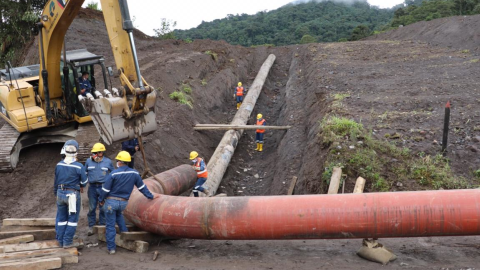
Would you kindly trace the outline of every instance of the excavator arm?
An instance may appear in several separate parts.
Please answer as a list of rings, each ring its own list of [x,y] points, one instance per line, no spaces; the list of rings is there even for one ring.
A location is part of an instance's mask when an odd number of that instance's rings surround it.
[[[133,35],[134,28],[130,17],[126,0],[101,0],[104,17],[121,86],[117,89],[107,90],[90,95],[85,98],[79,94],[79,99],[87,110],[90,115],[76,121],[81,122],[88,121],[90,116],[103,140],[108,144],[152,133],[156,129],[155,110],[156,92],[141,76]],[[64,39],[68,29],[85,0],[50,0],[44,8],[38,27],[40,36],[39,41],[39,48],[41,76],[39,82],[39,93],[42,100],[47,120],[51,123],[55,120],[51,113],[51,100],[62,97],[63,93],[60,69],[60,62]],[[66,82],[65,88],[69,87]]]

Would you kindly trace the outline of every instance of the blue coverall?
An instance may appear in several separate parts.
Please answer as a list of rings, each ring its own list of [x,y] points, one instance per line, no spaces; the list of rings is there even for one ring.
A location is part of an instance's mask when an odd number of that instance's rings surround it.
[[[88,193],[89,204],[88,221],[88,226],[93,227],[96,223],[96,209],[98,204],[102,186],[105,181],[107,175],[111,173],[114,169],[112,162],[110,159],[104,156],[100,162],[95,162],[92,158],[88,158],[85,163],[86,174],[88,179],[89,184]],[[99,207],[99,225],[105,225],[105,215],[103,207]]]
[[[56,197],[57,208],[56,223],[55,230],[56,228],[56,238],[60,246],[64,246],[71,245],[73,241],[73,237],[75,234],[79,217],[81,201],[80,192],[80,187],[85,187],[88,181],[85,172],[84,167],[80,162],[75,162],[68,164],[61,160],[56,166],[55,171],[55,177],[53,190]],[[68,196],[70,194],[76,194],[76,213],[70,213],[69,209]]]
[[[115,223],[119,225],[120,232],[125,232],[129,230],[126,227],[123,215],[123,211],[126,207],[133,188],[135,185],[143,195],[149,199],[153,199],[154,197],[142,180],[139,173],[137,171],[126,166],[122,166],[122,167],[115,169],[111,174],[107,175],[105,182],[102,187],[102,193],[100,197],[100,201],[105,201],[104,208],[106,216],[106,233],[107,247],[109,251],[116,249],[115,238],[116,234]]]
[[[82,94],[81,95],[86,97],[87,93],[91,93],[92,87],[92,86],[89,80],[88,79],[84,79],[83,76],[78,79],[80,88],[80,90],[85,89],[87,90]]]
[[[132,139],[124,142],[122,142],[122,150],[126,151],[130,154],[131,158],[131,162],[128,163],[128,167],[132,168],[133,170],[134,166],[134,155],[136,152],[135,147],[138,146],[139,146],[138,139],[136,138]]]

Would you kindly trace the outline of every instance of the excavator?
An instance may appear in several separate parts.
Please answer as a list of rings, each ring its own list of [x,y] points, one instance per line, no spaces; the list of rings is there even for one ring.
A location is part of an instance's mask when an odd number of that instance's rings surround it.
[[[39,21],[33,30],[38,34],[39,52],[39,65],[23,67],[13,67],[9,62],[4,70],[0,70],[0,115],[6,122],[0,130],[0,172],[10,172],[15,168],[18,162],[20,150],[36,144],[64,142],[69,139],[76,139],[80,146],[78,160],[85,159],[92,145],[101,139],[108,145],[117,142],[147,135],[156,130],[155,110],[156,90],[147,83],[141,75],[133,35],[133,25],[126,0],[101,0],[104,18],[116,65],[116,75],[112,67],[105,68],[103,56],[99,56],[85,50],[66,51],[64,39],[67,31],[85,0],[49,0],[44,8]],[[83,74],[88,74],[92,88],[90,92],[82,95],[78,79]],[[117,89],[107,82],[107,75],[120,78],[120,85]],[[101,80],[96,80],[95,71],[102,73]],[[103,91],[97,90],[102,85]]]

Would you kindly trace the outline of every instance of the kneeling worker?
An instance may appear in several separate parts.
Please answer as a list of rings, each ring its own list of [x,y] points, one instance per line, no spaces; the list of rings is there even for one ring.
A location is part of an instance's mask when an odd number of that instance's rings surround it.
[[[101,143],[96,143],[92,148],[91,152],[92,156],[86,160],[85,165],[86,172],[88,179],[89,184],[88,193],[89,206],[88,219],[88,236],[93,235],[93,226],[96,225],[96,211],[101,193],[102,187],[107,175],[111,173],[114,169],[112,162],[109,158],[104,156],[104,153],[106,150],[105,146]],[[102,207],[99,207],[99,225],[105,225],[105,214]]]
[[[84,166],[76,160],[78,145],[77,141],[73,141],[72,144],[65,146],[65,158],[57,164],[55,169],[54,192],[56,198],[57,210],[55,231],[56,229],[56,239],[61,247],[67,248],[74,247],[73,240],[76,230],[79,217],[81,202],[80,192],[82,192],[88,181],[85,173]]]
[[[113,170],[107,177],[102,187],[102,193],[100,197],[100,206],[104,207],[106,218],[106,236],[108,252],[110,254],[115,254],[116,247],[115,240],[116,233],[115,224],[118,224],[120,232],[127,232],[128,230],[124,221],[123,212],[126,207],[134,186],[137,186],[138,190],[146,197],[151,200],[159,197],[159,194],[152,195],[152,194],[142,180],[139,173],[134,169],[128,167],[128,163],[131,162],[131,157],[129,153],[125,151],[120,151],[116,157],[116,161],[117,169]]]
[[[194,151],[193,150],[190,154],[190,160],[195,164],[191,167],[196,171],[197,175],[197,180],[193,189],[194,198],[195,197],[199,197],[198,191],[203,192],[206,196],[210,196],[210,194],[207,188],[202,185],[207,181],[208,175],[208,173],[206,165],[203,159],[204,158],[198,157],[198,152]]]

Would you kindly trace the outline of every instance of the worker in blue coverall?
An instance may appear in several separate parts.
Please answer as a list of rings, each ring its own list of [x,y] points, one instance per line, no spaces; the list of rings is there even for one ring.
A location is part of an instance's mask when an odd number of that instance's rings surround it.
[[[210,191],[209,193],[208,188],[203,186],[207,180],[208,176],[208,173],[206,165],[203,159],[204,158],[199,157],[199,156],[198,152],[194,151],[193,150],[190,154],[190,159],[193,163],[192,168],[196,171],[197,175],[197,180],[194,186],[193,191],[194,197],[199,197],[198,191],[203,192],[206,196],[210,196]]]
[[[122,150],[127,152],[130,154],[131,158],[131,162],[128,163],[128,167],[134,169],[134,155],[138,150],[139,152],[139,145],[138,140],[139,139],[135,138],[124,142],[122,142]]]
[[[104,156],[104,153],[106,150],[105,146],[101,143],[95,143],[91,151],[92,155],[85,161],[85,167],[89,185],[88,192],[89,205],[88,220],[88,224],[89,228],[87,233],[89,236],[93,234],[93,226],[96,225],[96,212],[97,206],[99,202],[99,198],[101,194],[101,189],[107,175],[111,173],[114,169],[112,162],[109,158]],[[103,207],[99,207],[99,225],[105,225],[105,214],[103,210]]]
[[[80,88],[80,94],[85,97],[86,97],[87,93],[90,93],[91,95],[92,90],[92,86],[89,80],[89,73],[87,72],[82,72],[82,76],[78,79]]]
[[[57,210],[55,230],[56,228],[56,239],[61,247],[67,248],[74,247],[78,245],[73,243],[73,238],[75,234],[79,217],[81,202],[80,192],[82,192],[88,181],[85,173],[84,166],[76,160],[78,144],[75,140],[72,144],[65,146],[65,153],[66,157],[56,165],[55,172],[55,176],[53,190],[56,197]]]
[[[106,236],[108,252],[110,254],[115,254],[116,247],[115,240],[116,233],[115,224],[118,224],[121,233],[128,231],[123,216],[123,212],[126,207],[134,186],[146,197],[151,200],[159,197],[158,194],[153,195],[142,181],[139,172],[127,166],[130,161],[131,163],[131,157],[129,153],[121,150],[115,158],[117,167],[111,174],[107,175],[106,179],[102,187],[102,192],[99,205],[103,207],[106,215]]]

